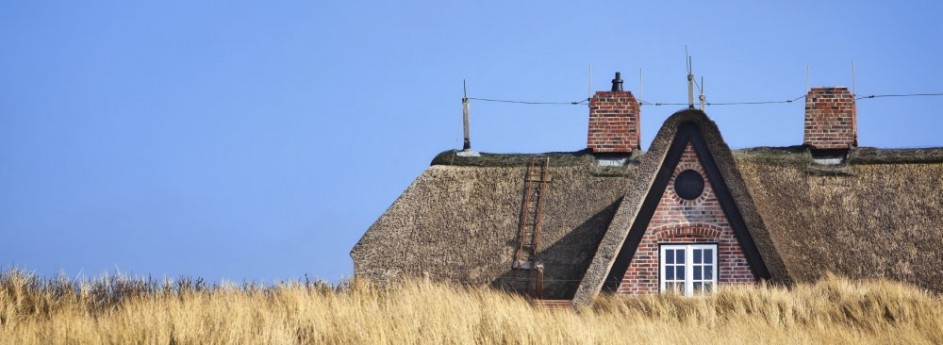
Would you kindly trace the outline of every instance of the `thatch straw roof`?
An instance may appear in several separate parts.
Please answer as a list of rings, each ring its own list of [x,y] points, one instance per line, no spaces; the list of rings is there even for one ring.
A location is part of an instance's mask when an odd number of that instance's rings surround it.
[[[523,195],[526,166],[532,158],[544,155],[484,155],[476,158],[456,156],[450,151],[439,155],[433,163],[370,228],[352,251],[356,276],[382,281],[406,275],[419,276],[427,274],[436,278],[475,284],[489,284],[500,287],[509,285],[513,277],[512,262],[517,243],[517,233]],[[603,169],[594,166],[592,155],[577,154],[550,154],[550,170],[552,181],[545,201],[539,260],[544,262],[544,297],[555,299],[571,298],[603,234],[607,228],[624,191],[633,180],[637,164],[631,163],[624,167]]]
[[[943,149],[852,149],[845,164],[833,166],[817,165],[805,147],[757,148],[732,151],[725,144],[715,124],[699,111],[682,111],[667,119],[647,153],[633,156],[626,167],[597,167],[592,153],[585,152],[532,155],[483,155],[479,157],[460,157],[450,150],[437,155],[432,164],[366,232],[352,252],[357,276],[382,281],[408,275],[503,287],[512,277],[511,263],[516,243],[526,166],[532,158],[550,156],[553,181],[545,207],[541,259],[545,264],[545,298],[574,298],[577,303],[590,301],[599,291],[631,228],[643,200],[680,124],[697,123],[773,282],[812,281],[830,272],[854,278],[891,278],[943,292]]]
[[[791,278],[800,281],[813,281],[829,271],[853,278],[886,278],[908,282],[937,291],[943,291],[943,162],[943,149],[885,150],[866,149],[853,151],[848,165],[827,169],[816,166],[809,159],[757,160],[747,155],[736,155],[737,165],[774,244]],[[855,156],[860,156],[871,155],[864,160],[856,162]]]

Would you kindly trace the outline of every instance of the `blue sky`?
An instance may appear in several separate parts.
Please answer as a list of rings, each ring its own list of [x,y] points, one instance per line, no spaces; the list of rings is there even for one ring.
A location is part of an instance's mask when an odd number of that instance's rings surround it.
[[[363,233],[440,151],[461,147],[461,80],[468,80],[469,96],[534,101],[569,101],[587,98],[588,67],[592,65],[592,90],[607,90],[614,71],[622,71],[628,89],[638,94],[639,70],[644,76],[642,99],[652,102],[683,102],[686,98],[684,55],[686,44],[710,102],[789,100],[805,94],[807,66],[811,86],[852,85],[851,61],[855,64],[857,95],[942,92],[943,2],[931,1],[885,2],[866,1],[714,2],[606,2],[484,1],[476,2],[248,1],[74,2],[5,1],[0,8],[0,267],[21,266],[42,274],[95,275],[108,272],[271,282],[308,275],[333,280],[352,274],[349,250]],[[491,152],[573,151],[585,147],[587,106],[531,106],[473,102],[471,139],[476,150]],[[899,147],[943,146],[940,135],[943,96],[859,100],[859,142],[862,146]],[[731,147],[800,145],[803,105],[799,103],[759,106],[714,106],[707,109]],[[645,106],[642,110],[642,143],[646,148],[663,120],[679,106]]]

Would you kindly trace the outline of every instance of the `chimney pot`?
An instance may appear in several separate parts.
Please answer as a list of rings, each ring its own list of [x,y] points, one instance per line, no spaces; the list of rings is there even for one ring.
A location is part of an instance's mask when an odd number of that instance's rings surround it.
[[[612,81],[612,86],[611,91],[615,92],[618,91],[623,91],[623,82],[621,78],[620,72],[615,72],[615,77]]]

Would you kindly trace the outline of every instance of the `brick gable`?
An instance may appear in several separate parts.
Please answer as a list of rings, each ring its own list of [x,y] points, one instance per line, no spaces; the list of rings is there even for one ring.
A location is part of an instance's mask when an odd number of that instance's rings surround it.
[[[726,216],[691,143],[688,143],[669,181],[654,213],[618,288],[616,293],[635,294],[657,293],[659,289],[659,245],[667,243],[675,244],[692,243],[716,243],[718,247],[718,283],[722,284],[755,282],[756,278],[752,272],[742,249]],[[685,200],[678,196],[674,189],[675,178],[683,171],[688,169],[696,171],[704,178],[704,189],[700,197],[693,200]]]

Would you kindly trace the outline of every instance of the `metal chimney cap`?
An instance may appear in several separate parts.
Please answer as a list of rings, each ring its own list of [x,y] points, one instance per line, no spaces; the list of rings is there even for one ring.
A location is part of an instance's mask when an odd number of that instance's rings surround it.
[[[622,81],[620,72],[615,72],[615,77],[612,81],[612,87],[611,91],[615,92],[616,91],[623,91],[623,81]]]

